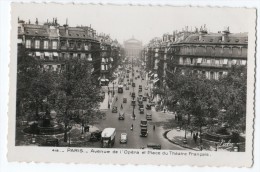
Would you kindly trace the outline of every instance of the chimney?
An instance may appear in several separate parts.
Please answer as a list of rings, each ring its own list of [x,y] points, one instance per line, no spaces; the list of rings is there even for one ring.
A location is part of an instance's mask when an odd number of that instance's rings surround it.
[[[228,27],[224,28],[224,30],[222,32],[222,40],[223,42],[227,41],[228,37],[229,33],[230,35],[229,27]]]
[[[38,18],[36,18],[36,20],[35,24],[38,25]]]

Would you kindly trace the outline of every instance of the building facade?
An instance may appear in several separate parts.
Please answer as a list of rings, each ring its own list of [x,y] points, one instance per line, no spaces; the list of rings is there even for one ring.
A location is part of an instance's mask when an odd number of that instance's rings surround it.
[[[134,38],[132,38],[126,41],[124,41],[125,56],[126,55],[128,57],[140,57],[141,55],[142,46],[142,42]]]
[[[221,32],[215,33],[208,33],[206,28],[201,27],[200,30],[196,29],[195,31],[182,30],[181,32],[174,31],[173,34],[164,34],[162,38],[155,38],[144,48],[142,53],[146,65],[146,69],[150,76],[157,80],[152,80],[160,83],[156,86],[164,86],[166,81],[170,83],[173,82],[172,77],[175,72],[179,72],[183,74],[188,70],[205,76],[208,79],[214,79],[218,80],[220,76],[227,74],[228,70],[234,65],[246,65],[247,61],[248,33],[231,33],[228,27]]]
[[[92,73],[93,77],[101,81],[102,78],[109,81],[109,75],[104,75],[107,73],[113,71],[110,71],[116,67],[111,67],[116,63],[110,63],[114,57],[118,59],[119,55],[115,53],[111,54],[111,46],[114,41],[108,36],[101,35],[97,35],[95,30],[93,28],[86,26],[71,27],[67,24],[62,26],[58,24],[57,19],[55,19],[51,22],[47,22],[43,24],[39,24],[37,18],[35,23],[31,25],[30,21],[27,23],[21,20],[18,20],[18,43],[25,47],[26,50],[29,51],[29,55],[34,57],[41,62],[40,70],[46,70],[58,72],[62,72],[65,68],[64,64],[66,60],[74,59],[85,60],[89,62],[91,67],[90,72]],[[121,47],[117,45],[117,50]]]

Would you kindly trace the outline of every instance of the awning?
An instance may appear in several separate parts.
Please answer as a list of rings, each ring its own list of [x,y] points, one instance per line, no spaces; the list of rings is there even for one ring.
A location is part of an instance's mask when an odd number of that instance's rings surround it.
[[[44,52],[44,56],[49,56],[49,53],[48,52]]]
[[[103,82],[107,81],[104,79],[99,80],[102,82]]]
[[[225,64],[226,65],[228,61],[227,59],[224,59],[223,64]]]
[[[197,63],[201,63],[202,62],[202,58],[198,58]]]
[[[158,75],[159,74],[154,74],[154,77],[157,77]]]
[[[154,84],[159,81],[158,77],[157,79],[154,79],[153,82]]]
[[[109,81],[109,79],[105,79],[105,81]]]
[[[36,54],[35,52],[36,56],[40,56],[41,55],[40,52],[36,52]]]
[[[58,57],[58,53],[57,52],[53,52],[53,56]]]

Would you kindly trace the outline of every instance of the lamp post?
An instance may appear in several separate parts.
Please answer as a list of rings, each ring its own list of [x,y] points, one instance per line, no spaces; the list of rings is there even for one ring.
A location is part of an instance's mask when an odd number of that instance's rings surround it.
[[[135,121],[135,112],[134,114],[135,105],[133,103],[133,118]]]
[[[115,91],[114,90],[114,86],[115,82],[113,82],[113,96],[114,98]]]

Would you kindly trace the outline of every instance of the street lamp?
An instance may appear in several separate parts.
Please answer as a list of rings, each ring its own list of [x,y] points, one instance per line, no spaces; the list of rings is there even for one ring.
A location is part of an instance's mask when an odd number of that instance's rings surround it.
[[[115,91],[114,90],[114,86],[115,82],[113,82],[113,96],[114,98]]]
[[[133,118],[135,121],[135,115],[134,111],[135,107],[135,104],[133,104]]]

